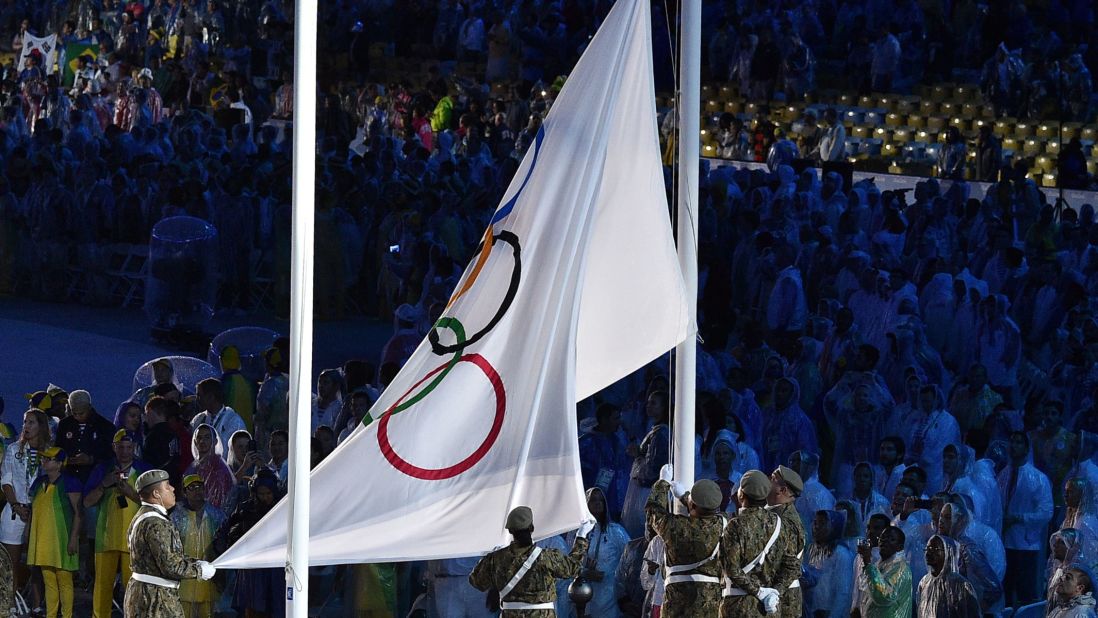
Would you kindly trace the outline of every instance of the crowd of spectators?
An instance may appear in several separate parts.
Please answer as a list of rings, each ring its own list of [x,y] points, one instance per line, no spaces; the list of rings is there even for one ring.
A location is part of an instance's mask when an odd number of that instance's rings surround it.
[[[906,533],[905,557],[917,580],[927,571],[923,551],[932,535],[943,535],[986,614],[1038,600],[1079,605],[1060,583],[1066,571],[1086,577],[1098,555],[1095,445],[1098,432],[1098,306],[1098,232],[1093,207],[1063,208],[1014,169],[1004,170],[982,200],[971,199],[965,182],[926,180],[906,191],[880,191],[871,180],[848,186],[839,173],[797,172],[779,155],[769,170],[703,166],[701,175],[697,470],[721,484],[731,514],[737,479],[747,469],[789,465],[807,482],[797,504],[810,537],[802,582],[810,615],[841,615],[860,603],[856,539],[878,535],[882,516]],[[210,221],[219,229],[220,307],[254,310],[249,290],[258,271],[275,279],[276,312],[288,306],[292,6],[287,3],[159,1],[39,3],[10,0],[0,5],[0,38],[19,51],[22,30],[100,45],[97,58],[80,58],[71,88],[38,66],[6,69],[0,95],[0,292],[60,300],[71,291],[72,266],[87,274],[102,271],[107,246],[146,243],[153,224],[183,213]],[[351,308],[394,322],[394,337],[376,359],[354,360],[319,375],[313,413],[313,461],[322,459],[366,413],[439,312],[569,69],[609,2],[323,2],[317,148],[317,315],[335,319]],[[257,384],[242,376],[232,350],[221,350],[223,376],[188,393],[173,381],[171,364],[157,363],[155,384],[120,405],[112,422],[94,410],[95,385],[38,391],[5,454],[0,538],[12,556],[37,555],[33,509],[54,507],[77,515],[65,532],[79,551],[13,563],[32,600],[65,605],[65,572],[91,588],[97,613],[108,612],[116,576],[129,577],[121,524],[136,505],[131,484],[144,465],[168,468],[183,498],[175,516],[191,555],[213,555],[257,522],[285,487],[286,350],[283,344],[267,351],[268,375]],[[870,1],[706,3],[706,71],[715,82],[731,79],[760,100],[811,93],[826,75],[849,75],[851,91],[909,89],[913,83],[982,70],[990,103],[1010,114],[1047,113],[1051,105],[1090,120],[1094,8],[1087,2],[977,4]],[[638,615],[661,600],[659,540],[644,537],[643,496],[668,458],[668,366],[663,359],[579,405],[581,461],[592,510],[600,516],[585,574],[595,587],[601,616]],[[313,571],[320,591],[337,596],[352,615],[407,609],[425,579],[441,609],[471,601],[463,584],[470,559],[417,565],[371,565]],[[279,616],[282,571],[255,571],[180,590],[190,609],[204,615],[234,609]],[[656,3],[654,41],[658,79],[669,88],[671,49],[661,3]],[[381,80],[382,60],[430,58],[419,74]],[[60,478],[73,503],[40,505],[37,498]],[[93,276],[81,301],[102,303]]]

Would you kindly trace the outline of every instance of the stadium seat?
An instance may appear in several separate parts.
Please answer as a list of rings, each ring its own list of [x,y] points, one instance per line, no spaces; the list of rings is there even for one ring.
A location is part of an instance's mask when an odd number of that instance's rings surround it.
[[[907,127],[902,127],[892,132],[892,142],[899,144],[905,144],[914,140],[916,133]]]
[[[939,112],[939,106],[938,102],[931,100],[922,100],[919,106],[920,113],[926,116],[930,116]]]
[[[1082,140],[1098,141],[1098,130],[1093,126],[1086,126],[1081,129],[1080,136]]]
[[[1042,147],[1041,142],[1034,138],[1027,138],[1024,143],[1022,151],[1025,156],[1033,156],[1042,153]]]
[[[902,115],[898,114],[894,112],[889,112],[885,117],[885,124],[888,126],[900,126],[904,125],[906,118]]]
[[[911,127],[917,129],[926,127],[926,119],[924,116],[916,115],[910,115],[907,119],[907,125]]]
[[[867,111],[864,117],[864,123],[870,126],[874,127],[879,126],[884,121],[883,114],[877,111]]]
[[[939,112],[942,116],[951,117],[955,116],[959,111],[957,105],[950,101],[943,101],[939,107]]]
[[[1051,139],[1044,143],[1044,153],[1051,155],[1058,155],[1060,152],[1061,142],[1057,139]]]
[[[946,125],[946,119],[940,116],[932,116],[927,118],[926,126],[928,130],[935,133],[944,130]]]

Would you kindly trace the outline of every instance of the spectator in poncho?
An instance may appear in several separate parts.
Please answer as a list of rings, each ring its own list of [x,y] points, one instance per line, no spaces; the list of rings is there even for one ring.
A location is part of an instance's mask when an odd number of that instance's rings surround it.
[[[1050,551],[1045,570],[1047,613],[1053,611],[1060,603],[1059,589],[1060,581],[1066,571],[1070,569],[1072,564],[1086,560],[1076,529],[1063,528],[1051,535],[1049,542]]]
[[[972,585],[958,572],[959,550],[957,542],[935,534],[928,542],[926,548],[926,562],[930,570],[920,581],[918,589],[917,618],[979,618],[981,614],[979,602]]]
[[[822,510],[816,513],[812,523],[812,534],[813,540],[807,551],[806,567],[818,570],[818,576],[815,586],[807,590],[805,596],[805,604],[807,615],[814,616],[820,611],[829,616],[845,616],[849,612],[853,587],[853,553],[841,542],[847,517],[840,511]]]

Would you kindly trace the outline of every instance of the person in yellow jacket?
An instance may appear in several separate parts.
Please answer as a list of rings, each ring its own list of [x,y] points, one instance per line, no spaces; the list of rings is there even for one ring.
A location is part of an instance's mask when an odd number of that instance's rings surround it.
[[[184,502],[172,511],[171,520],[178,531],[182,540],[184,553],[187,558],[209,561],[213,559],[213,542],[216,534],[226,518],[223,512],[206,501],[204,480],[198,475],[191,474],[184,477],[183,482]],[[186,618],[211,618],[219,593],[214,582],[197,579],[185,579],[180,582],[179,595]]]
[[[73,572],[79,569],[79,532],[81,528],[81,516],[80,503],[82,487],[78,479],[62,472],[66,457],[64,450],[54,446],[46,449],[41,455],[42,474],[31,487],[31,514],[27,563],[40,568],[45,589],[47,616],[56,617],[59,610],[63,618],[73,618]]]
[[[224,404],[234,410],[240,416],[249,432],[253,432],[257,389],[257,385],[242,374],[240,353],[237,347],[232,345],[227,345],[220,351],[220,360],[222,372],[221,382],[224,394]]]
[[[98,465],[92,472],[84,486],[83,506],[87,509],[97,507],[94,547],[95,580],[93,594],[93,618],[110,618],[116,576],[121,575],[123,586],[129,581],[131,573],[127,533],[131,522],[142,504],[136,488],[137,478],[149,468],[144,462],[134,458],[134,435],[124,429],[119,429],[113,440],[114,458]]]

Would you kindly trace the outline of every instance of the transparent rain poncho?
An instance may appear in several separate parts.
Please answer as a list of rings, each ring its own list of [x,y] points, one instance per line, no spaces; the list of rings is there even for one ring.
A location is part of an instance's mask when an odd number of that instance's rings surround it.
[[[954,540],[934,534],[928,542],[928,548],[931,543],[941,542],[944,549],[944,563],[942,569],[936,574],[928,572],[919,583],[918,591],[917,614],[918,618],[977,618],[981,616],[980,605],[973,587],[959,572],[960,550],[959,546]]]
[[[1073,491],[1080,491],[1082,495],[1078,507],[1067,507],[1064,520],[1061,525],[1061,529],[1070,528],[1077,531],[1080,550],[1089,558],[1098,556],[1098,490],[1093,482],[1085,478],[1077,477],[1069,480],[1068,482],[1075,485]]]

